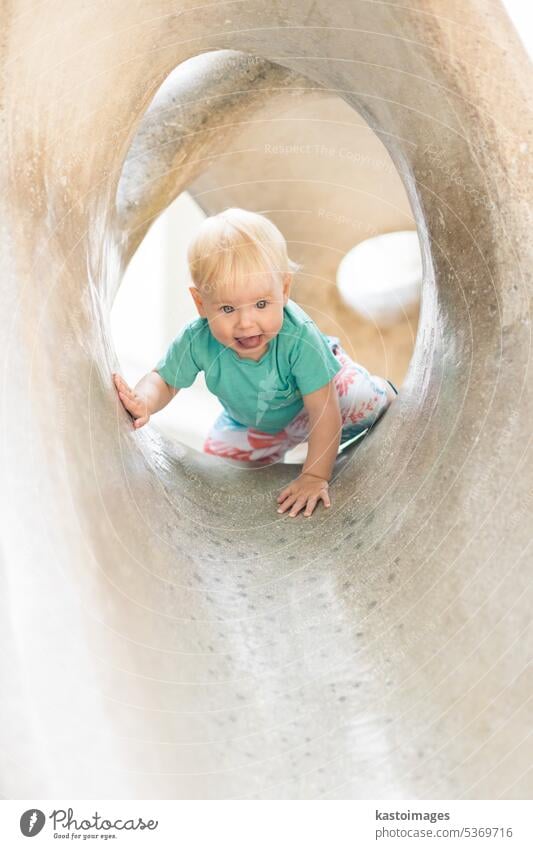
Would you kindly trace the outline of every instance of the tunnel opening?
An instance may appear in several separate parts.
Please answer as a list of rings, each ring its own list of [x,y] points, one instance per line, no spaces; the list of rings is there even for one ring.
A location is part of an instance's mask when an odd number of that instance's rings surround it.
[[[338,94],[263,58],[227,49],[200,54],[182,63],[166,78],[144,115],[125,161],[117,193],[117,209],[123,228],[131,233],[133,253],[112,306],[111,325],[117,354],[126,379],[132,386],[153,367],[179,330],[198,315],[187,287],[191,284],[186,258],[187,241],[204,218],[232,205],[260,212],[270,218],[286,237],[290,256],[302,266],[293,283],[290,295],[313,319],[323,332],[337,336],[351,357],[376,374],[382,374],[401,387],[415,347],[419,314],[419,297],[413,297],[405,309],[392,271],[386,294],[395,301],[385,321],[372,311],[373,279],[358,279],[349,257],[365,244],[380,240],[386,252],[388,237],[407,234],[412,254],[415,220],[402,180],[383,143],[364,118]],[[200,374],[192,387],[180,391],[171,404],[151,418],[150,425],[166,436],[201,451],[210,426],[222,408]],[[285,462],[304,462],[307,442],[286,453]],[[376,272],[374,289],[381,283]]]

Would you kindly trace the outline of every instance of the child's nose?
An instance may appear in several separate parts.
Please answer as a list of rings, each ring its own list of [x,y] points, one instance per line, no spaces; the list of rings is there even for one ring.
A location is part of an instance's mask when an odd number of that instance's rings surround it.
[[[237,323],[239,330],[244,330],[252,326],[254,322],[251,308],[240,308]]]

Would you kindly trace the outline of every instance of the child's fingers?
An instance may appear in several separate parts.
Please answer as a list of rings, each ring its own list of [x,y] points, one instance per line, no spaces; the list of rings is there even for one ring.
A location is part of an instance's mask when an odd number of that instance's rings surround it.
[[[129,412],[140,412],[138,409],[138,403],[131,399],[128,395],[121,391],[119,391],[119,396],[123,404]]]
[[[329,494],[327,490],[322,490],[324,491],[321,491],[319,496],[322,500],[324,504],[325,507],[330,507],[331,505]]]
[[[290,495],[292,491],[292,487],[288,486],[278,495],[277,500],[279,502],[285,498],[286,496]]]
[[[137,429],[147,424],[149,417],[146,412],[147,405],[137,397],[135,393],[118,374],[113,373],[113,376],[120,400],[126,410],[134,418],[133,427]]]
[[[119,388],[119,392],[122,392],[132,399],[135,397],[135,394],[126,383],[122,383]]]
[[[284,513],[294,502],[294,498],[292,498],[279,506],[277,512],[280,513]]]
[[[296,516],[298,513],[306,503],[307,499],[307,496],[300,496],[293,505],[289,514],[290,518]]]
[[[297,496],[295,494],[291,494],[286,497],[286,498],[284,502],[278,507],[278,512],[283,512],[289,507],[293,504]]]
[[[117,381],[115,385],[118,392],[128,396],[131,395],[131,391],[127,385],[124,381]]]
[[[128,411],[140,416],[146,411],[146,405],[142,402],[137,399],[131,397],[120,391],[119,395],[124,405]]]
[[[318,496],[313,496],[308,499],[307,506],[304,512],[304,516],[310,516],[313,512],[318,500]]]
[[[133,395],[133,393],[131,389],[124,379],[120,375],[116,374],[114,375],[115,381],[115,385],[117,386],[118,390]]]

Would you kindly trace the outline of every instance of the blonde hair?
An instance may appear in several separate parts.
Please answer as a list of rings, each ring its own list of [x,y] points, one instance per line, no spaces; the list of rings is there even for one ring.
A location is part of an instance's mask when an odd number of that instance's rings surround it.
[[[265,274],[278,276],[279,281],[284,274],[296,272],[302,267],[288,257],[286,240],[276,226],[264,215],[239,208],[228,208],[204,220],[189,245],[187,256],[192,282],[203,294],[212,294],[224,291],[230,293],[247,282],[250,275]]]

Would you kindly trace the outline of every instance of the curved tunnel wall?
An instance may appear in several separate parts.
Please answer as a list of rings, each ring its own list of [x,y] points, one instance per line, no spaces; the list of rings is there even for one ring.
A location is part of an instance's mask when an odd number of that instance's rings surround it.
[[[531,511],[531,478],[525,458],[532,402],[525,378],[530,349],[526,249],[528,232],[524,112],[517,108],[529,86],[522,49],[501,8],[430,1],[420,10],[364,3],[249,4],[205,10],[162,0],[136,7],[120,2],[65,13],[62,3],[51,3],[46,17],[31,14],[32,5],[6,13],[3,64],[4,150],[2,203],[4,380],[2,518],[4,678],[3,743],[8,765],[1,788],[6,797],[271,798],[450,798],[527,797],[527,675],[529,601],[525,555]],[[109,335],[109,306],[129,254],[114,203],[122,166],[144,110],[171,69],[190,56],[218,49],[245,51],[340,92],[382,138],[405,181],[424,247],[426,278],[417,345],[401,398],[355,452],[339,461],[332,490],[335,506],[312,522],[287,522],[271,513],[271,503],[292,470],[278,466],[246,472],[161,439],[154,431],[133,433],[117,403],[109,374],[117,367]],[[499,69],[497,80],[485,64],[487,54]]]

